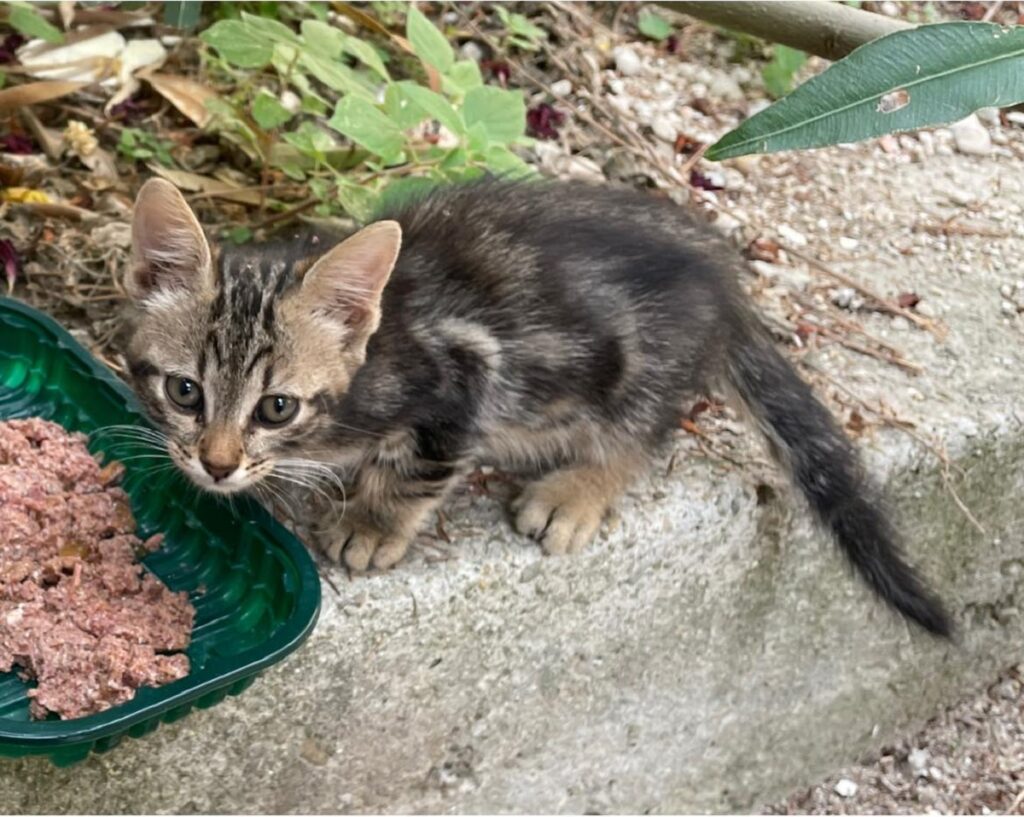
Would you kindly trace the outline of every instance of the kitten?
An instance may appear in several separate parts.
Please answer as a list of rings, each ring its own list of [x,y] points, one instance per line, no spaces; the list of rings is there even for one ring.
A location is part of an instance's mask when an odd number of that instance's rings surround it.
[[[392,567],[453,486],[482,460],[534,476],[512,507],[516,528],[554,554],[580,551],[596,534],[606,511],[677,428],[682,404],[714,384],[730,385],[755,416],[815,512],[872,589],[907,618],[938,635],[949,636],[952,625],[939,604],[900,557],[892,530],[849,442],[755,320],[735,279],[740,263],[734,250],[686,210],[638,194],[577,184],[517,183],[492,179],[442,188],[397,209],[342,242],[278,243],[212,250],[194,214],[172,184],[154,178],[139,193],[134,215],[132,255],[124,284],[133,304],[123,344],[131,382],[153,418],[166,431],[173,461],[203,489],[228,494],[292,478],[308,481],[329,468],[346,481],[347,505],[324,534],[325,551],[355,570]]]

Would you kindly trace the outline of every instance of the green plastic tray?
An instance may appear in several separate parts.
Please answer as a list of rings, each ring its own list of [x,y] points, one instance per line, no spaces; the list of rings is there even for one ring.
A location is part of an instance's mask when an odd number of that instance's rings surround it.
[[[304,547],[259,504],[251,500],[234,501],[233,507],[192,490],[181,475],[167,469],[155,478],[146,474],[145,459],[128,462],[123,487],[128,492],[142,538],[159,531],[167,535],[162,547],[142,562],[173,590],[187,590],[196,609],[195,630],[190,648],[191,674],[159,689],[140,689],[133,700],[102,713],[78,719],[32,721],[29,717],[28,685],[12,673],[0,674],[0,758],[47,754],[56,765],[66,766],[84,759],[92,751],[108,751],[126,736],[138,738],[189,713],[195,707],[206,708],[249,687],[258,674],[296,649],[312,631],[320,610],[320,586],[316,566]],[[0,420],[37,415],[87,434],[112,424],[148,424],[131,391],[50,318],[12,299],[0,297]],[[116,443],[106,434],[90,439],[89,449],[119,459],[146,452],[132,444]]]

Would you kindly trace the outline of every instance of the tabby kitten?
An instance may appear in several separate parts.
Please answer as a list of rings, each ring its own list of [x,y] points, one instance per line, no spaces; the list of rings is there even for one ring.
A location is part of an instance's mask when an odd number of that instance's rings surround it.
[[[949,635],[952,626],[942,608],[899,555],[895,537],[850,444],[754,319],[735,279],[740,263],[734,250],[695,217],[670,203],[627,192],[576,184],[520,183],[492,179],[439,189],[392,212],[339,244],[313,236],[305,242],[211,249],[194,214],[172,184],[154,178],[142,188],[135,206],[132,256],[124,284],[133,303],[124,346],[130,379],[149,412],[167,434],[171,458],[198,486],[226,495],[283,479],[295,462],[339,474],[347,486],[347,506],[329,524],[322,543],[330,557],[358,570],[392,567],[453,486],[481,460],[530,473],[533,478],[513,505],[516,528],[554,554],[580,551],[595,535],[608,508],[670,437],[685,401],[715,385],[730,385],[755,416],[812,507],[868,584],[895,609],[934,634]]]

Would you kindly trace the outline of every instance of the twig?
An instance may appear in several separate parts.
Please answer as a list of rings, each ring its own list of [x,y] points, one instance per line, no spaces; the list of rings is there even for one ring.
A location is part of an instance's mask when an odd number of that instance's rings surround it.
[[[957,506],[968,520],[982,535],[986,535],[986,530],[959,495],[952,483],[951,474],[952,464],[947,453],[935,443],[917,433],[909,422],[890,416],[869,404],[842,383],[814,364],[803,359],[802,364],[822,377],[843,392],[865,410],[885,425],[903,432],[932,453],[941,463],[940,473],[944,486]]]

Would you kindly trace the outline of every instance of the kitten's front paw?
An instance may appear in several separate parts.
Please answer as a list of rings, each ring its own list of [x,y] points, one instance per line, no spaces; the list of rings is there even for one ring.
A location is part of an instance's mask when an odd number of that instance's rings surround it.
[[[589,497],[574,490],[575,486],[560,475],[554,475],[527,486],[512,505],[517,531],[539,541],[547,553],[555,555],[580,552],[594,538],[600,527],[606,508],[604,504],[595,502]]]
[[[349,523],[343,522],[336,527],[326,541],[324,550],[329,558],[336,563],[343,561],[353,571],[362,572],[367,570],[371,565],[379,569],[385,569],[393,566],[405,556],[409,545],[409,539],[387,534],[370,525],[353,521]]]

